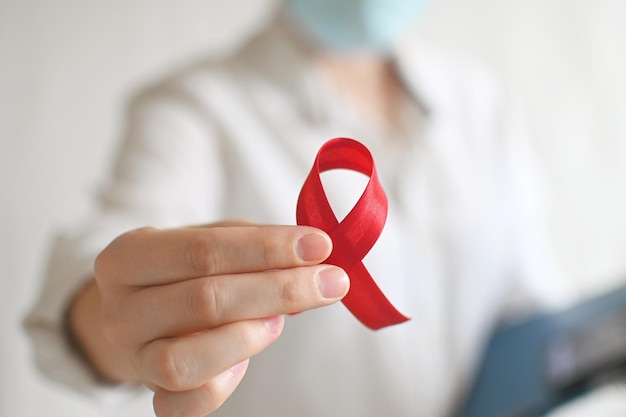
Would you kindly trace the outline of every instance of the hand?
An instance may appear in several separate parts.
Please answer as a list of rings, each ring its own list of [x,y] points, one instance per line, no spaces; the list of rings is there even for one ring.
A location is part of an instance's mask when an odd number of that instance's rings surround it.
[[[249,358],[263,350],[278,338],[284,325],[283,314],[302,311],[335,303],[347,293],[349,285],[348,276],[338,267],[318,264],[329,256],[332,246],[329,237],[318,229],[300,226],[219,226],[165,230],[145,228],[123,234],[112,242],[98,257],[95,264],[95,282],[78,296],[70,311],[70,323],[87,355],[103,376],[115,381],[138,381],[154,390],[154,408],[158,416],[202,416],[216,409],[230,396],[245,374]]]

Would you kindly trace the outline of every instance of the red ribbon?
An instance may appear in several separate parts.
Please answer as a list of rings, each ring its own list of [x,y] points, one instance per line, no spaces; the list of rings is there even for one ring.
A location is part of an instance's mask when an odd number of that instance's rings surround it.
[[[403,322],[409,319],[398,311],[383,294],[363,264],[362,260],[380,236],[387,216],[387,198],[378,179],[372,155],[366,147],[353,139],[343,138],[336,138],[325,143],[319,150],[312,169],[304,183],[298,200],[296,213],[297,223],[316,227],[328,233],[333,242],[333,250],[326,262],[343,268],[350,277],[351,285],[348,293],[343,300],[344,305],[366,326],[374,330]],[[347,169],[356,171],[370,177],[364,192],[347,216],[339,223],[328,202],[319,173],[333,169]]]

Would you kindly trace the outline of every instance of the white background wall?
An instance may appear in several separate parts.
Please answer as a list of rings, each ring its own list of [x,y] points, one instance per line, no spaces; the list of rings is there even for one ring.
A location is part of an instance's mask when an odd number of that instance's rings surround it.
[[[90,0],[0,0],[0,251],[0,417],[29,416],[63,416],[146,415],[147,401],[135,401],[120,411],[100,411],[94,405],[40,378],[31,363],[29,349],[20,327],[20,320],[36,295],[50,237],[55,228],[85,211],[99,178],[106,173],[119,136],[124,101],[136,86],[199,54],[230,47],[242,33],[250,30],[271,0],[123,0],[102,1]],[[490,67],[506,86],[518,91],[529,106],[531,126],[540,156],[548,170],[550,184],[556,198],[551,226],[563,266],[583,296],[623,282],[626,275],[626,69],[626,3],[622,0],[435,0],[420,28],[425,38],[457,54],[478,59]],[[582,415],[608,415],[586,409]],[[604,394],[604,402],[616,401],[614,396]]]

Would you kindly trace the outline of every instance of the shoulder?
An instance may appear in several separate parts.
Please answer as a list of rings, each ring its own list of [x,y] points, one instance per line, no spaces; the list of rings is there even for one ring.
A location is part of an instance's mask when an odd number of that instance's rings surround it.
[[[130,100],[131,108],[157,102],[167,102],[190,106],[205,106],[209,100],[218,101],[226,96],[230,99],[262,84],[272,83],[273,88],[286,83],[288,79],[298,72],[298,67],[304,58],[294,48],[287,36],[275,28],[271,27],[250,37],[246,41],[227,52],[216,55],[200,57],[194,61],[171,71],[160,78],[152,81],[136,90]]]
[[[128,106],[131,111],[149,107],[170,105],[190,108],[197,107],[198,94],[211,84],[236,85],[236,77],[234,58],[230,57],[213,57],[203,58],[186,66],[177,68],[136,88],[128,99]]]

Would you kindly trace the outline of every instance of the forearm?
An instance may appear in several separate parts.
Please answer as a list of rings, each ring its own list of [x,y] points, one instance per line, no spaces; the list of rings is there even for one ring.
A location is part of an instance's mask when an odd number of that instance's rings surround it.
[[[70,307],[68,317],[70,331],[82,352],[86,358],[103,379],[112,382],[133,382],[137,380],[129,358],[123,351],[109,342],[104,335],[101,317],[101,300],[99,290],[96,284],[95,280],[91,280],[74,298]]]

